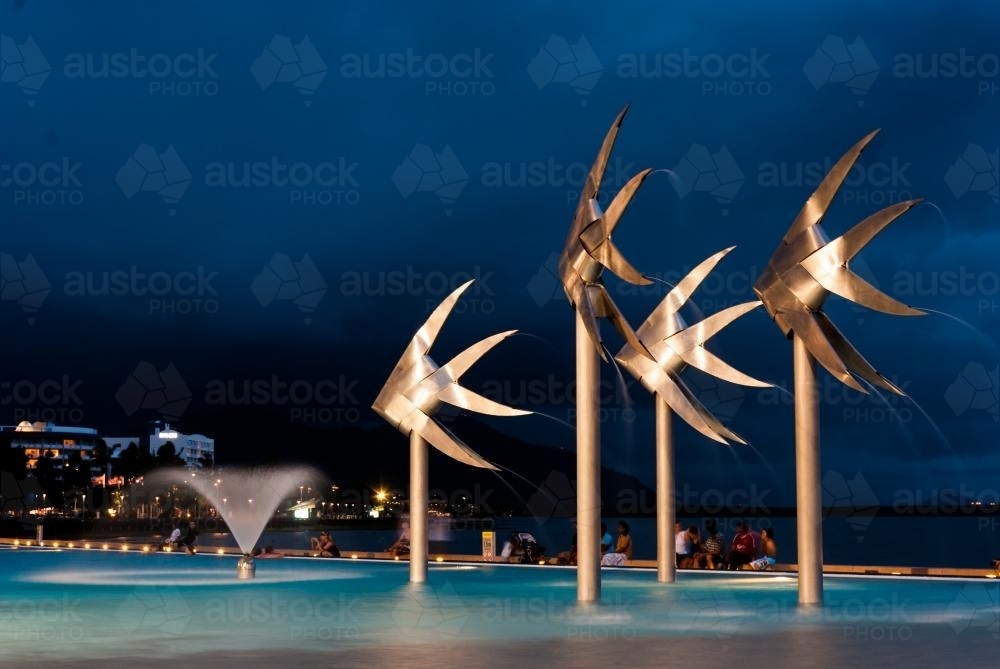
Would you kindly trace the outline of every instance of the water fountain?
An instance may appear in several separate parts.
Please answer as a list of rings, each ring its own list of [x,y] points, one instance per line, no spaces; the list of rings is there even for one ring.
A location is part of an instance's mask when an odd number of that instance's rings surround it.
[[[311,481],[320,478],[319,472],[311,467],[299,466],[227,468],[224,473],[217,475],[187,471],[183,469],[172,469],[157,471],[151,482],[166,482],[187,485],[209,501],[217,509],[243,553],[237,564],[238,579],[252,579],[255,574],[255,563],[252,552],[266,526],[280,503],[305,481]]]

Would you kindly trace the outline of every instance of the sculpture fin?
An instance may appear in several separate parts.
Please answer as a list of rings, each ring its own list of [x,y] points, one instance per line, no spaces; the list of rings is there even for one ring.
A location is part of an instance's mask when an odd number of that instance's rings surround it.
[[[680,355],[684,362],[716,378],[740,385],[752,387],[773,387],[773,384],[756,379],[736,369],[706,349],[702,346],[698,346]]]
[[[422,412],[416,410],[411,416],[411,430],[415,431],[431,445],[452,459],[474,467],[493,470],[498,470],[499,468],[487,461],[456,436],[439,424],[433,419]]]
[[[429,351],[454,307],[461,296],[475,280],[470,280],[458,287],[439,304],[415,334],[403,355],[401,362],[405,360],[411,361],[416,358],[426,355]]]
[[[627,320],[611,299],[603,285],[594,284],[597,288],[600,312],[609,320],[614,327],[638,353],[654,361],[657,360],[636,334]],[[607,360],[606,356],[602,355],[602,359]]]
[[[786,244],[790,242],[807,228],[820,222],[860,155],[879,131],[875,130],[867,135],[859,141],[846,153],[839,160],[830,170],[800,211],[783,239]]]
[[[719,332],[738,318],[762,305],[760,301],[756,300],[728,307],[666,338],[666,343],[681,357],[689,351],[704,344]]]
[[[826,333],[819,323],[818,318],[821,312],[816,312],[801,310],[782,312],[782,316],[787,320],[794,335],[802,339],[813,358],[838,380],[861,393],[868,394],[867,390],[861,386],[848,370],[847,363],[841,358],[840,354],[828,338]]]
[[[624,212],[638,188],[652,170],[647,169],[632,177],[616,195],[608,209],[601,217],[600,221],[594,222],[581,232],[580,241],[591,257],[625,281],[638,285],[650,285],[652,281],[644,276],[630,264],[613,244],[610,236],[622,217]]]
[[[871,309],[889,314],[914,316],[925,315],[923,311],[905,305],[879,290],[849,269],[849,261],[891,222],[914,206],[920,200],[912,200],[888,207],[867,218],[844,235],[832,241],[803,260],[801,264],[826,290]]]
[[[868,217],[856,225],[843,235],[827,245],[838,247],[840,257],[844,262],[848,262],[880,232],[897,218],[918,204],[922,202],[922,199],[914,199],[895,204],[885,208]]]
[[[686,384],[681,383],[680,386],[683,392],[687,394],[691,403],[702,415],[704,421],[712,430],[726,439],[736,442],[743,445],[747,444],[746,440],[739,435],[728,428],[706,407],[697,398]]]
[[[675,379],[665,373],[657,375],[656,380],[648,379],[655,389],[656,401],[663,401],[689,425],[698,432],[712,440],[725,445],[729,445],[728,440],[710,426],[707,417],[711,415],[698,400],[694,398],[692,393],[686,392],[680,379]]]
[[[597,319],[596,306],[590,289],[595,288],[598,290],[602,287],[598,284],[580,284],[579,297],[576,303],[577,309],[577,316],[582,322],[588,333],[602,360],[607,362],[608,358],[601,338]],[[598,291],[597,299],[600,300],[600,295]]]
[[[503,341],[517,332],[517,330],[508,330],[485,338],[473,344],[455,356],[432,374],[430,378],[446,376],[448,381],[455,382],[489,351]]]
[[[824,313],[818,311],[817,320],[819,325],[841,358],[850,370],[873,385],[882,388],[900,396],[906,396],[905,392],[887,379],[876,370],[844,336]]]
[[[652,330],[658,333],[664,333],[668,336],[675,334],[675,321],[673,317],[678,314],[684,305],[721,260],[736,247],[732,246],[716,253],[703,261],[693,269],[673,287],[667,295],[657,306],[639,329],[640,335],[645,336],[648,330]]]
[[[622,123],[631,105],[626,105],[619,113],[605,137],[589,173],[581,193],[580,202],[595,198],[599,195],[601,183],[604,177],[608,161]]]
[[[457,407],[482,414],[505,417],[529,415],[532,411],[516,409],[487,398],[455,383],[451,383],[438,393],[439,400]]]
[[[605,238],[610,239],[610,235],[613,233],[639,188],[653,170],[650,168],[646,168],[635,175],[618,191],[602,217]]]

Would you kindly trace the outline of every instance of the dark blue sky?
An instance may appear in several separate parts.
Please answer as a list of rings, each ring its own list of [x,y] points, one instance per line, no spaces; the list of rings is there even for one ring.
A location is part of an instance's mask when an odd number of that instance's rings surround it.
[[[297,3],[177,2],[154,9],[141,3],[6,2],[0,11],[5,67],[0,88],[0,240],[6,283],[36,266],[52,287],[30,322],[14,286],[6,285],[1,304],[4,382],[29,390],[51,380],[81,382],[75,395],[49,402],[13,397],[0,410],[3,424],[44,408],[109,431],[132,430],[157,411],[124,412],[114,395],[140,361],[177,368],[193,397],[181,418],[211,413],[208,383],[280,378],[315,385],[330,378],[347,391],[326,416],[370,421],[370,402],[413,331],[450,284],[470,273],[483,277],[438,342],[439,363],[478,337],[513,326],[538,336],[505,343],[468,377],[468,384],[516,402],[529,385],[528,407],[570,419],[566,385],[572,380],[572,315],[545,264],[563,243],[580,181],[616,111],[632,102],[609,173],[609,193],[642,167],[673,168],[707,150],[729,188],[722,203],[707,180],[675,184],[662,173],[649,178],[621,226],[615,242],[639,269],[668,279],[723,247],[737,245],[695,300],[705,313],[752,298],[750,285],[826,166],[871,129],[883,128],[825,222],[831,235],[900,198],[926,199],[867,248],[857,269],[906,303],[949,312],[970,326],[937,315],[908,319],[865,313],[831,299],[828,311],[879,370],[903,383],[948,441],[910,403],[895,401],[896,415],[825,378],[829,394],[823,410],[824,468],[851,478],[860,471],[884,504],[900,490],[998,488],[997,372],[1000,356],[1000,220],[996,192],[1000,99],[995,3],[741,3],[445,2]],[[786,500],[793,489],[792,408],[780,395],[724,388],[716,409],[761,452],[726,452],[682,427],[678,479],[700,489],[761,485]],[[716,339],[715,351],[746,372],[791,387],[791,348],[762,312],[754,312]],[[648,479],[652,460],[650,399],[640,388],[631,389],[635,421],[626,420],[612,397],[604,430],[606,463]],[[212,276],[202,296],[170,291],[156,302],[129,285],[124,295],[77,294],[75,281],[133,269],[148,277]],[[302,311],[260,273],[276,254],[313,261],[300,278],[328,285],[306,325]],[[573,434],[532,417],[498,424],[516,434],[552,446],[572,446]],[[632,321],[640,321],[665,292],[624,288],[608,278],[614,297]],[[274,185],[271,164],[292,166],[297,185]],[[432,171],[439,168],[452,189],[435,193]],[[171,192],[180,200],[166,203],[158,188],[191,179]],[[400,291],[386,277],[395,271],[410,279]],[[237,185],[252,163],[259,184]],[[260,409],[288,413],[288,408],[268,402]],[[967,57],[956,77],[949,63]],[[165,168],[163,183],[145,174]]]

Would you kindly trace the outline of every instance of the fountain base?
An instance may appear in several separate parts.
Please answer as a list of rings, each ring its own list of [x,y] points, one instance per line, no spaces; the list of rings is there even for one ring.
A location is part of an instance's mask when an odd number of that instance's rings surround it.
[[[243,554],[239,560],[237,566],[237,576],[239,580],[247,580],[255,578],[255,562],[254,557],[248,554]]]

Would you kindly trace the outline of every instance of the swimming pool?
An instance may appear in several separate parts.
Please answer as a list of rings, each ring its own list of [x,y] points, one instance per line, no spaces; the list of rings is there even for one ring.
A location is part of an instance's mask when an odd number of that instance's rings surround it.
[[[627,649],[640,664],[655,663],[659,647],[693,653],[741,653],[776,635],[787,643],[809,639],[799,650],[829,659],[829,643],[844,657],[892,645],[927,660],[926,644],[1000,656],[1000,583],[994,580],[827,577],[825,607],[805,612],[797,608],[794,576],[770,574],[683,573],[677,585],[657,585],[652,570],[604,570],[603,604],[584,610],[575,605],[575,571],[557,567],[431,564],[429,584],[409,587],[406,562],[299,559],[258,560],[256,580],[236,581],[234,556],[124,553],[118,550],[0,549],[0,663],[46,662],[54,664],[133,658],[155,661],[181,655],[216,666],[223,659],[244,666],[259,663],[284,666],[313,652],[344,653],[343,658],[426,659],[451,667],[455,661],[500,664],[505,652],[558,653],[560,658],[577,657],[578,666],[608,666],[602,656],[612,648]]]

